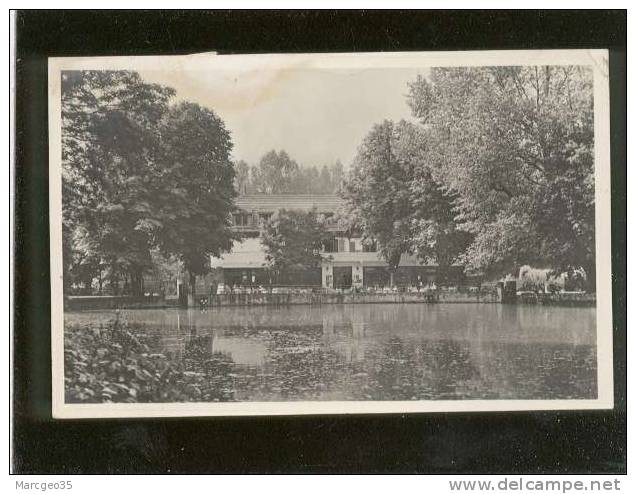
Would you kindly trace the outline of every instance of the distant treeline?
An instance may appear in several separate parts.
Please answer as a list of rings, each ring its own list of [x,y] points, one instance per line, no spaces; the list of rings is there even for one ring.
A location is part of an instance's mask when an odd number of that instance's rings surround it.
[[[344,174],[342,162],[338,161],[331,165],[315,166],[301,166],[283,150],[277,152],[273,150],[265,154],[257,165],[251,166],[242,160],[235,163],[236,185],[239,194],[302,194],[306,193],[315,194],[337,194]]]

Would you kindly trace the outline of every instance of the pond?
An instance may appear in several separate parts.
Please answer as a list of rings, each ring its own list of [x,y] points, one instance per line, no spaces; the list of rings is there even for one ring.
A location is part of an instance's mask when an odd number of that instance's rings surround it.
[[[223,362],[215,371],[214,378],[223,391],[221,400],[252,401],[325,400],[550,399],[595,399],[597,394],[596,333],[596,309],[488,304],[357,304],[349,305],[214,308],[206,310],[150,309],[121,311],[120,317],[152,335],[156,351],[176,360],[191,359],[205,367],[206,362]],[[65,325],[104,323],[114,318],[113,311],[66,312]]]

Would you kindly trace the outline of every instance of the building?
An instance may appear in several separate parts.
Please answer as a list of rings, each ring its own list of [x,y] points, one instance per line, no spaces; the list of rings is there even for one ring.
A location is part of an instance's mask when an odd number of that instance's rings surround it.
[[[235,243],[231,252],[219,258],[212,258],[211,265],[215,268],[221,268],[225,284],[229,286],[266,286],[272,284],[271,274],[266,268],[265,250],[260,240],[261,232],[265,223],[280,209],[308,211],[314,210],[328,220],[342,206],[342,200],[336,196],[330,195],[298,194],[294,195],[248,195],[239,197],[237,201],[237,212],[233,214],[233,228],[242,235],[243,241]],[[333,234],[331,241],[324,246],[322,267],[297,273],[285,273],[279,284],[291,286],[321,286],[325,288],[339,288],[386,287],[391,285],[391,274],[386,263],[377,251],[377,246],[358,237],[349,237],[339,229],[336,223],[327,221],[329,231]],[[436,278],[437,266],[420,263],[414,256],[403,255],[399,267],[393,276],[393,284],[400,286],[416,286],[434,282]]]

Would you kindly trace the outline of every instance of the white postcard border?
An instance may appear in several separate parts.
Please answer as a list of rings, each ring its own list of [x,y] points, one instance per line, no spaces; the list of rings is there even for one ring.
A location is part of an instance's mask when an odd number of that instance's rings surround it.
[[[50,58],[48,71],[49,91],[49,167],[52,375],[52,416],[59,419],[88,418],[167,417],[210,416],[355,414],[467,412],[612,409],[614,405],[612,336],[610,141],[609,114],[609,71],[607,50],[494,50],[459,52],[402,52],[327,54],[216,55],[212,53],[182,56],[103,57]],[[276,402],[97,404],[69,404],[64,402],[64,328],[62,266],[61,122],[61,70],[111,69],[148,70],[221,70],[225,67],[243,67],[247,70],[273,70],[289,67],[308,69],[360,69],[384,67],[497,66],[503,65],[590,65],[594,74],[594,110],[596,229],[597,309],[597,399],[575,400],[464,400],[406,401],[306,401]]]

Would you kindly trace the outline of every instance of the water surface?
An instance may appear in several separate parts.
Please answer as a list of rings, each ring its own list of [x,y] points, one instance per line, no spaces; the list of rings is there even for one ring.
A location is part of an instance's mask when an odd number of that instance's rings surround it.
[[[430,400],[455,399],[596,399],[596,309],[484,304],[359,304],[342,305],[270,307],[225,307],[205,310],[152,309],[120,311],[120,317],[154,335],[155,349],[171,358],[199,362],[219,385],[219,399],[245,401],[320,400]],[[113,311],[65,313],[66,325],[103,323],[113,319]],[[210,371],[209,362],[223,362]]]

